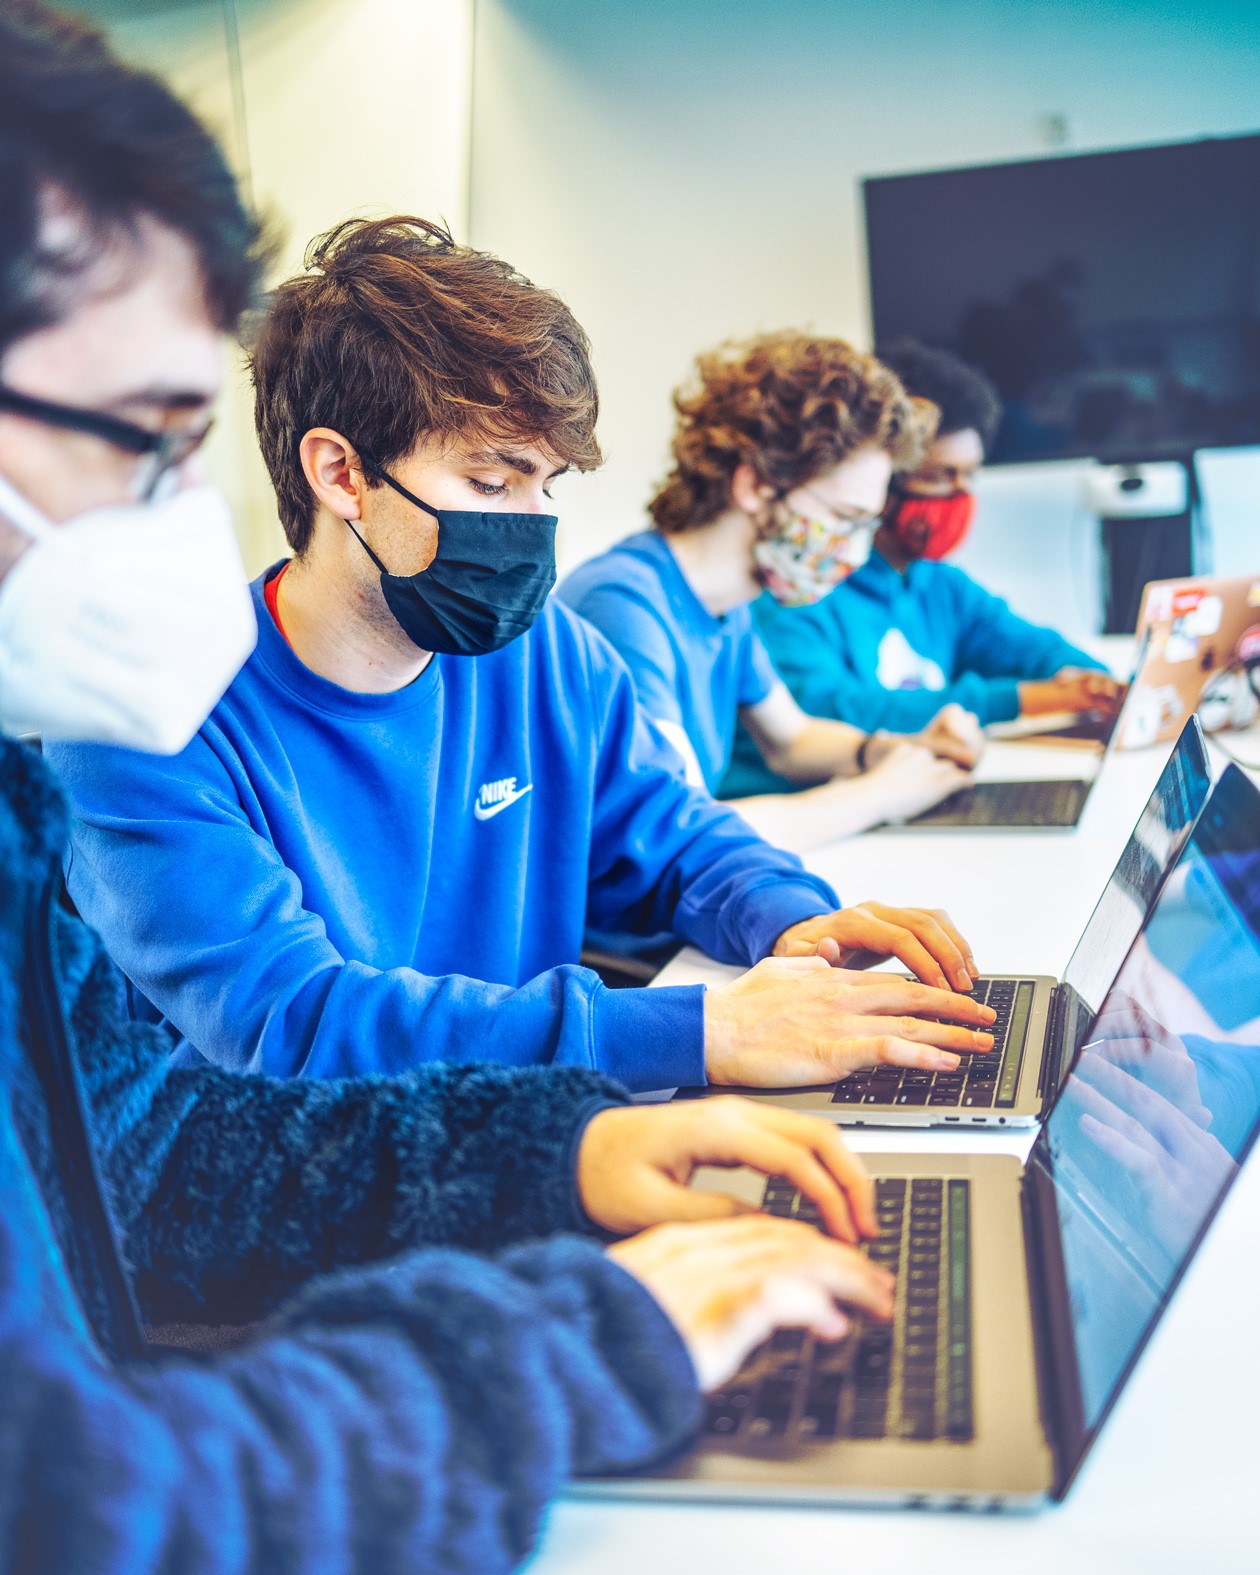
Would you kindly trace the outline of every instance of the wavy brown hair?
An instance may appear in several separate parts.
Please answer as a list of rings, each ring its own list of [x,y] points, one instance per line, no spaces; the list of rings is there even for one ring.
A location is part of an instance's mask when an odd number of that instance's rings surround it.
[[[692,379],[674,394],[678,419],[672,445],[673,466],[648,507],[658,529],[668,534],[697,529],[711,523],[729,507],[735,469],[743,462],[780,496],[810,482],[862,447],[874,445],[886,450],[899,470],[915,465],[934,434],[938,414],[934,405],[910,399],[897,377],[874,358],[837,339],[784,331],[726,344],[698,357]]]
[[[384,220],[349,220],[311,243],[304,273],[277,288],[250,357],[258,438],[276,492],[281,523],[296,554],[306,550],[313,530],[316,504],[302,469],[298,446],[313,427],[331,427],[385,468],[408,455],[424,437],[541,443],[572,469],[590,470],[602,462],[594,431],[599,403],[587,337],[565,303],[490,254],[456,244],[445,228],[418,218],[397,215]]]

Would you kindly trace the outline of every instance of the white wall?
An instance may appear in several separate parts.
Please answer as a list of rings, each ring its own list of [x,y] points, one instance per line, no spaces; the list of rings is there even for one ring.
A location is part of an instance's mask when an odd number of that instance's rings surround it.
[[[163,73],[221,136],[239,171],[249,165],[258,206],[275,219],[285,237],[276,276],[285,277],[299,267],[309,239],[351,214],[403,212],[446,218],[458,236],[466,233],[473,0],[237,0],[245,123],[235,113],[223,8],[217,0],[79,0],[79,7],[105,24],[121,52]],[[250,400],[239,369],[231,395],[223,404],[210,450],[210,469],[229,494],[249,568],[254,572],[285,551],[270,486],[254,440]]]
[[[806,326],[869,343],[858,180],[869,175],[1045,154],[1052,135],[1046,117],[1063,115],[1076,151],[1255,130],[1260,124],[1260,19],[1251,0],[686,0],[476,0],[471,236],[565,295],[594,339],[604,405],[601,434],[609,464],[597,476],[561,482],[562,564],[575,562],[637,526],[652,482],[663,473],[671,421],[668,397],[695,351],[725,337],[777,326]],[[1054,616],[1067,631],[1083,632],[1096,622],[1093,530],[1077,509],[1079,466],[1028,467],[986,476],[975,538],[963,559],[1030,615]],[[1260,495],[1260,455],[1234,464],[1212,509],[1218,563],[1260,557],[1250,497]]]

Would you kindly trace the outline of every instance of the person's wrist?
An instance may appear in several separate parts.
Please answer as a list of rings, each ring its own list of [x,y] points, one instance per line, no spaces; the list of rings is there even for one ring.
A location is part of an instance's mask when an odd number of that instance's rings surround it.
[[[587,1195],[592,1183],[592,1173],[598,1170],[598,1153],[607,1123],[597,1130],[594,1152],[588,1147],[592,1129],[606,1113],[631,1108],[625,1103],[618,1103],[608,1097],[596,1096],[580,1109],[569,1142],[566,1168],[571,1179],[571,1206],[574,1226],[606,1242],[617,1239],[616,1234],[606,1230],[588,1208]]]
[[[724,1071],[738,1055],[737,1043],[739,1024],[738,1009],[733,999],[722,987],[706,987],[704,997],[704,1057],[706,1076],[709,1084],[726,1081]]]

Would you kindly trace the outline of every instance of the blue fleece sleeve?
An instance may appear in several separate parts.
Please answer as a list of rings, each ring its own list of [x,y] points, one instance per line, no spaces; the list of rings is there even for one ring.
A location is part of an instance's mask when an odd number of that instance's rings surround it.
[[[58,928],[59,976],[102,1173],[123,1239],[146,1320],[247,1323],[265,1315],[317,1272],[385,1258],[421,1244],[488,1249],[556,1233],[590,1230],[576,1187],[577,1149],[591,1116],[625,1100],[617,1085],[586,1069],[429,1065],[395,1079],[363,1078],[336,1082],[240,1077],[207,1065],[175,1070],[157,1029],[127,1020],[119,978],[90,929],[64,914]]]
[[[700,1401],[690,1359],[677,1333],[647,1292],[591,1244],[563,1236],[488,1259],[438,1249],[404,1255],[390,1264],[314,1282],[257,1342],[218,1359],[160,1358],[120,1370],[105,1365],[83,1328],[7,1116],[0,1116],[0,1394],[0,1522],[12,1567],[33,1575],[79,1570],[109,1575],[325,1575],[331,1571],[505,1575],[536,1547],[548,1501],[575,1475],[625,1471],[678,1448],[699,1424]]]
[[[702,989],[698,985],[629,993],[610,991],[588,970],[570,965],[547,971],[516,989],[459,975],[428,976],[406,967],[382,971],[340,955],[320,918],[303,907],[301,885],[272,844],[251,828],[227,773],[201,735],[158,773],[142,757],[111,751],[109,808],[93,806],[90,780],[76,775],[77,820],[66,879],[79,912],[103,935],[116,964],[204,1057],[231,1071],[325,1078],[395,1075],[424,1062],[595,1065],[634,1089],[661,1088],[697,1080],[702,1058]]]
[[[791,924],[838,908],[838,898],[828,884],[805,871],[799,859],[767,844],[733,811],[680,779],[673,749],[637,706],[629,674],[616,653],[592,630],[588,650],[590,685],[600,707],[600,738],[588,918],[595,928],[649,933],[671,930],[720,961],[748,965],[769,954],[776,940]]]
[[[1105,665],[1076,647],[1052,629],[1035,624],[1015,614],[1003,599],[991,594],[962,571],[951,567],[941,580],[947,585],[955,604],[955,614],[959,635],[955,656],[955,674],[973,674],[983,679],[1034,680],[1050,678],[1066,666],[1105,671]]]

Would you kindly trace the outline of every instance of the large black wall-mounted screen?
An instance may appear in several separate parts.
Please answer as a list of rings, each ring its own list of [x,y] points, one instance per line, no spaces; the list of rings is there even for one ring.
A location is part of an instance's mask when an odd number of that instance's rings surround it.
[[[954,350],[989,373],[1006,401],[1004,420],[990,459],[998,463],[1089,456],[1116,463],[1186,456],[1196,448],[1260,444],[1260,135],[866,180],[864,186],[873,323],[877,345],[907,336]]]

